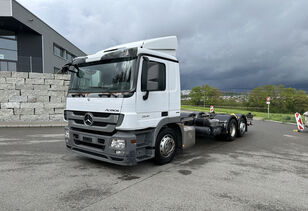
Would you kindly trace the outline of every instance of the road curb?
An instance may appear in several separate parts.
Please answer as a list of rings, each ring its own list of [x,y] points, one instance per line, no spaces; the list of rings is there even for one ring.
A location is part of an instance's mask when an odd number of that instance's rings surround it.
[[[264,121],[278,123],[283,124],[296,125],[294,126],[298,125],[295,123],[283,122],[272,120],[266,120],[262,119],[261,121]]]
[[[0,122],[0,128],[31,128],[40,127],[38,128],[47,127],[63,127],[67,126],[67,122]]]

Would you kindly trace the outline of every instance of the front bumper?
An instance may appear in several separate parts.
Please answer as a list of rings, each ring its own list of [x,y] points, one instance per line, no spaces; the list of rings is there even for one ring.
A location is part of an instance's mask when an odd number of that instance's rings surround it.
[[[66,127],[65,130],[66,135],[65,139],[66,145],[69,150],[80,155],[99,160],[120,165],[132,166],[137,164],[136,153],[136,135],[130,132],[126,132],[118,131],[112,135],[105,135],[95,131],[92,133],[83,132]],[[116,150],[111,148],[110,146],[113,139],[118,139],[125,140],[126,144],[122,155],[116,154]]]

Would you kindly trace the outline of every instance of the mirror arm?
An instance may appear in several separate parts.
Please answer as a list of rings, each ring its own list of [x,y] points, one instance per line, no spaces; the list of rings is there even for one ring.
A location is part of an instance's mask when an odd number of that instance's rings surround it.
[[[143,97],[143,100],[147,100],[149,95],[149,91],[146,91],[146,93]]]

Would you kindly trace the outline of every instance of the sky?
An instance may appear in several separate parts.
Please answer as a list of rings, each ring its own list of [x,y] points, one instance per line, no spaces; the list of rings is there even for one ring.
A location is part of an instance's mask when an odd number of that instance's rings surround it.
[[[182,89],[189,89],[197,85],[208,84],[226,91],[245,90],[268,84],[280,84],[308,90],[308,0],[291,0],[189,0],[93,0],[17,0],[23,5],[77,46],[88,54],[116,45],[129,42],[165,36],[174,35],[178,37],[179,44],[177,55],[180,64]]]

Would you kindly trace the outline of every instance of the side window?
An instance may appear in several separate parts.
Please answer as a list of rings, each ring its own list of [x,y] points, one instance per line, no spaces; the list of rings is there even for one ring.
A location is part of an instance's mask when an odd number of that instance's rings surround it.
[[[144,60],[143,63],[142,73],[141,78],[141,91],[164,91],[166,88],[166,68],[165,64],[153,61],[148,61]]]

